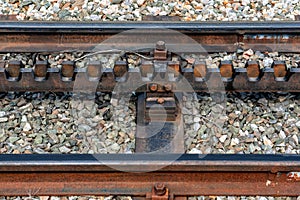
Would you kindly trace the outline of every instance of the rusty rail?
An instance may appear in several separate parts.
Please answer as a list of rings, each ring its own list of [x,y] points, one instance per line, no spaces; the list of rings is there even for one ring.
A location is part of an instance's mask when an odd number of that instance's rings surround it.
[[[299,35],[300,29],[300,23],[296,21],[294,22],[276,22],[240,23],[234,22],[224,23],[214,22],[216,23],[191,22],[187,23],[183,22],[118,22],[111,23],[107,22],[98,23],[62,22],[33,22],[29,21],[25,22],[2,22],[0,24],[0,52],[32,52],[33,50],[37,52],[50,51],[76,50],[81,51],[92,51],[96,45],[104,41],[113,35],[130,30],[147,30],[149,35],[153,31],[159,31],[168,29],[180,32],[190,37],[203,46],[207,52],[215,52],[222,51],[233,52],[237,48],[234,44],[239,42],[245,44],[245,48],[261,49],[266,48],[265,44],[269,44],[265,50],[271,51],[288,52],[299,52],[299,45],[300,39]],[[120,37],[119,40],[124,45],[138,42],[139,37],[125,38]],[[180,42],[183,38],[178,38]],[[133,34],[139,34],[138,31]]]
[[[300,194],[299,179],[294,179],[291,173],[300,172],[300,161],[298,156],[288,155],[183,155],[168,154],[163,155],[137,154],[133,155],[0,155],[0,195],[26,195],[30,192],[35,195],[129,195],[143,197],[151,197],[152,186],[159,183],[164,185],[168,190],[170,198],[197,195],[253,195],[296,196]]]

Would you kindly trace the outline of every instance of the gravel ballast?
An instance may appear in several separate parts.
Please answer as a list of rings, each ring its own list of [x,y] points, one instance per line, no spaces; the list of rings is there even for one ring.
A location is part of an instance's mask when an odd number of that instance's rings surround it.
[[[132,102],[125,101],[121,99],[115,99],[113,104],[110,103],[111,99],[109,94],[98,93],[95,98],[84,95],[79,97],[66,93],[10,93],[6,94],[2,94],[0,101],[1,106],[0,117],[0,153],[11,153],[15,154],[34,153],[126,153],[132,153],[134,148],[135,122],[135,106],[132,106]]]
[[[136,124],[135,123],[136,108],[133,100],[129,101],[122,98],[111,98],[110,94],[97,93],[96,98],[92,95],[75,96],[71,93],[30,93],[14,93],[2,94],[0,101],[1,106],[0,113],[0,153],[7,153],[132,153],[134,149]],[[219,153],[270,154],[285,153],[300,154],[299,140],[300,118],[300,94],[252,93],[228,93],[222,103],[214,101],[215,94],[186,94],[183,99],[183,113],[185,137],[185,148],[188,153]]]

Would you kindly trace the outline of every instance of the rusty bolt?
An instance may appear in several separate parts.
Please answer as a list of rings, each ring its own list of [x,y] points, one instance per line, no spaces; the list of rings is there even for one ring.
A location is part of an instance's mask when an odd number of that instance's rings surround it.
[[[156,50],[162,51],[166,49],[165,42],[163,41],[158,41],[156,44]]]
[[[154,186],[154,190],[156,195],[161,196],[165,194],[166,192],[166,186],[162,183],[156,183]]]
[[[154,92],[157,91],[158,87],[159,86],[155,83],[151,84],[149,86],[150,91]]]
[[[172,89],[172,85],[170,84],[166,84],[164,87],[167,92],[170,92]]]
[[[158,98],[157,101],[157,103],[161,104],[164,103],[165,99],[164,101],[164,98]]]

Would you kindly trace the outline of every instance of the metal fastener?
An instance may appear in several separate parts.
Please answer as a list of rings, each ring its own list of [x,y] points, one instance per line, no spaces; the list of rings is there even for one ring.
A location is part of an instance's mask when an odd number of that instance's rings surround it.
[[[154,186],[154,190],[156,195],[161,196],[165,194],[166,192],[166,188],[165,184],[161,183],[156,183]]]
[[[166,101],[165,100],[164,98],[158,98],[157,101],[157,103],[162,104]]]
[[[150,91],[154,92],[157,91],[158,87],[159,86],[155,83],[151,84],[149,86]]]
[[[172,89],[172,85],[170,84],[166,84],[164,87],[167,92],[170,92]]]
[[[163,41],[158,41],[156,44],[156,50],[158,50],[162,51],[166,49],[165,42]]]

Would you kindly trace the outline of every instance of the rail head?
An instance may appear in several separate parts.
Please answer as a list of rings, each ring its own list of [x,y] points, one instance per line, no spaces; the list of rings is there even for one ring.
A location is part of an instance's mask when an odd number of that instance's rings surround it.
[[[300,155],[257,155],[251,154],[245,155],[229,154],[231,155],[213,154],[181,154],[108,154],[110,155],[102,154],[43,154],[19,155],[5,154],[0,156],[0,172],[9,171],[13,172],[24,171],[89,171],[108,172],[123,171],[132,172],[159,171],[163,172],[167,171],[212,172],[232,171],[247,172],[251,171],[272,172],[277,172],[300,171]]]
[[[185,33],[210,33],[214,32],[225,33],[235,33],[239,34],[248,33],[258,33],[256,32],[267,33],[273,32],[280,33],[300,33],[300,22],[298,21],[265,22],[191,22],[171,21],[167,22],[163,21],[155,21],[151,22],[147,21],[125,22],[87,22],[47,21],[0,21],[0,33],[13,32],[59,32],[64,33],[85,32],[96,33],[94,32],[105,33],[117,33],[128,30],[135,29],[147,29],[151,30],[160,29],[170,29],[179,31]]]

